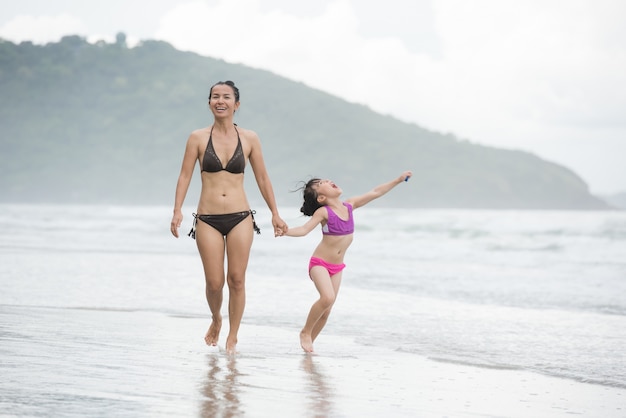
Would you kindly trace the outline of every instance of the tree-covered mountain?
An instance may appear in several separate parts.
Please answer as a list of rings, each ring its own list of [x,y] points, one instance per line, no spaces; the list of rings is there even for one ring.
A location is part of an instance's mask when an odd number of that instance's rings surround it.
[[[409,168],[415,173],[405,189],[393,189],[383,204],[404,207],[605,209],[607,204],[589,193],[587,185],[573,171],[528,153],[482,146],[408,124],[271,73],[179,50],[161,41],[146,41],[133,48],[127,48],[123,34],[119,34],[116,42],[91,44],[79,36],[64,37],[60,42],[41,45],[0,41],[0,165],[0,202],[106,203],[123,204],[171,204],[187,136],[192,130],[212,123],[207,101],[209,87],[216,81],[230,79],[240,87],[242,104],[235,118],[238,124],[259,133],[279,204],[300,205],[300,195],[290,193],[300,181],[315,176],[335,179],[347,196],[361,193]],[[248,167],[246,180],[252,202],[261,200],[254,184],[252,172]],[[188,199],[197,199],[197,171]]]

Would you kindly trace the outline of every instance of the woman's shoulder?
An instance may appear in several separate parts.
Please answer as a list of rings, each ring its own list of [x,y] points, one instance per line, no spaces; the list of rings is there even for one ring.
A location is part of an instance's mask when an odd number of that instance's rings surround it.
[[[237,125],[236,128],[239,133],[240,137],[249,141],[259,141],[259,138],[256,132],[250,129],[247,129]]]
[[[205,127],[196,129],[191,132],[189,136],[190,139],[195,138],[199,139],[200,138],[206,138],[210,135],[211,127],[209,126],[210,127]]]

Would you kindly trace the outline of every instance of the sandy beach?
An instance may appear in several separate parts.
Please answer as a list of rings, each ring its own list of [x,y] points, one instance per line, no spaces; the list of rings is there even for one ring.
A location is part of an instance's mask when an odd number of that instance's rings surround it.
[[[167,229],[172,208],[146,207],[4,206],[0,215],[0,417],[10,417],[421,417],[626,418],[626,333],[625,275],[626,217],[620,213],[437,211],[377,210],[361,213],[365,225],[350,257],[341,293],[328,325],[315,344],[315,355],[304,354],[299,344],[299,330],[317,293],[306,275],[306,261],[316,241],[276,239],[267,232],[256,238],[247,279],[247,302],[236,356],[229,356],[223,351],[227,330],[227,317],[218,350],[206,346],[203,339],[209,323],[201,265],[193,239],[174,241]],[[258,215],[263,230],[268,231],[270,217]]]
[[[609,418],[626,416],[626,390],[544,376],[525,371],[481,368],[435,361],[414,355],[354,344],[345,337],[326,335],[316,343],[316,354],[306,355],[299,349],[298,330],[242,324],[237,356],[228,356],[222,349],[207,348],[202,339],[208,321],[202,318],[170,316],[159,312],[37,307],[4,305],[0,307],[2,376],[0,403],[0,415],[7,416],[226,417],[381,417],[549,417],[572,416]]]

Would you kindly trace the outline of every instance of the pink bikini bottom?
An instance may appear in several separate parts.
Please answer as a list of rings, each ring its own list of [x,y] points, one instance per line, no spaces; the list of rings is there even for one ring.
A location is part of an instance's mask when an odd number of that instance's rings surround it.
[[[309,272],[313,267],[317,266],[321,266],[325,268],[328,272],[330,276],[332,276],[342,271],[346,266],[345,264],[335,264],[329,263],[322,259],[317,257],[311,257],[309,265]]]

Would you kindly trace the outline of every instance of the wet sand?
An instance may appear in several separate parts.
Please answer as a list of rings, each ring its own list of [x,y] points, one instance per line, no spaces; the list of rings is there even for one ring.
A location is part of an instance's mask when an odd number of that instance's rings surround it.
[[[218,349],[207,347],[202,339],[209,323],[205,318],[172,316],[157,312],[0,305],[0,416],[233,417],[381,417],[572,417],[626,417],[626,390],[549,377],[524,371],[481,368],[434,361],[410,354],[360,346],[344,337],[324,335],[316,342],[314,355],[304,354],[299,345],[298,330],[253,326],[243,322],[236,356],[224,353],[225,328]]]

